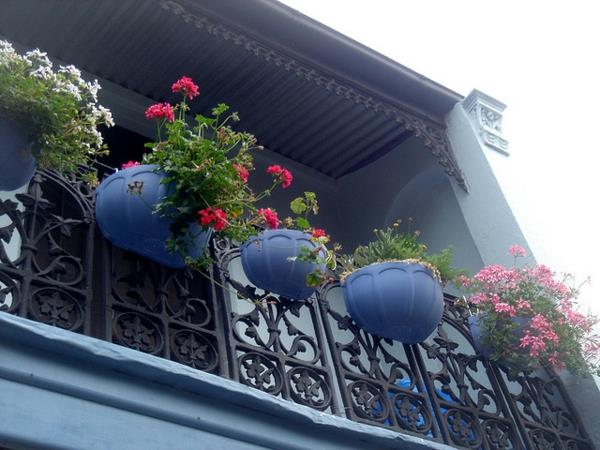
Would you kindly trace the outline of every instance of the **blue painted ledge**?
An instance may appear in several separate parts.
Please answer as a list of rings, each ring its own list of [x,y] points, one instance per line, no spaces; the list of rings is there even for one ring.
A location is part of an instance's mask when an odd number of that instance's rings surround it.
[[[354,422],[289,402],[227,379],[195,370],[186,366],[113,344],[0,312],[0,446],[53,449],[190,449],[254,450],[268,448],[281,450],[398,449],[448,449],[452,447],[384,429]]]

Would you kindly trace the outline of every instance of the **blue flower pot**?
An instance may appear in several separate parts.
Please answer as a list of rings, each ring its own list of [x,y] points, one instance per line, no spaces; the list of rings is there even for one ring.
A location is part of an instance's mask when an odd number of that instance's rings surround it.
[[[36,160],[31,151],[31,145],[29,137],[12,121],[9,121],[0,115],[0,191],[11,191],[23,186],[31,180],[36,168]]]
[[[307,275],[317,269],[325,272],[325,265],[288,259],[298,256],[302,246],[313,250],[317,248],[316,244],[311,241],[311,235],[297,230],[275,229],[260,232],[258,236],[250,238],[241,248],[241,257],[243,269],[250,282],[261,289],[293,299],[298,300],[307,298],[314,292],[314,288],[307,286],[306,281]]]
[[[96,192],[96,221],[104,237],[116,246],[138,254],[171,268],[182,268],[186,266],[183,258],[178,254],[169,252],[166,247],[166,241],[170,236],[170,227],[171,221],[155,212],[155,205],[168,195],[169,186],[161,182],[165,175],[155,171],[156,165],[140,165],[118,171],[102,181]],[[188,229],[193,236],[187,256],[194,258],[202,256],[212,232],[203,230],[197,223]]]
[[[468,323],[473,340],[473,345],[478,354],[480,354],[489,359],[493,351],[492,347],[486,338],[486,334],[480,325],[480,321],[483,317],[483,315],[476,315],[468,317]],[[510,319],[516,326],[512,331],[519,340],[522,336],[523,338],[525,328],[529,325],[531,319],[527,317],[515,317]],[[527,350],[523,349],[516,349],[515,351],[517,355],[522,356],[527,355]],[[506,361],[501,360],[497,362],[508,364]]]
[[[420,264],[396,262],[384,262],[363,267],[349,275],[342,285],[346,307],[351,317],[361,328],[370,333],[409,344],[422,342],[435,330],[442,317],[444,307],[442,288],[430,269]]]

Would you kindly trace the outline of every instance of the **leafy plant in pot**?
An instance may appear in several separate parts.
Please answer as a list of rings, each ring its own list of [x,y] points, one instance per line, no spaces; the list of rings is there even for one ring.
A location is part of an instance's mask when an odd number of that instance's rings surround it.
[[[60,66],[56,71],[45,53],[36,49],[20,56],[9,42],[0,40],[0,190],[14,190],[27,183],[37,167],[56,170],[62,173],[72,173],[92,185],[97,185],[96,172],[91,166],[96,157],[108,153],[97,127],[101,125],[110,126],[114,124],[110,111],[97,103],[97,94],[100,87],[97,81],[87,83],[81,76],[81,72],[73,66]]]
[[[330,270],[335,269],[335,248],[329,249],[325,246],[331,239],[324,230],[312,227],[307,216],[318,214],[319,207],[316,195],[312,192],[305,192],[304,196],[296,198],[290,203],[290,208],[296,217],[287,217],[281,223],[276,212],[270,208],[258,210],[268,228],[245,242],[241,248],[242,265],[249,280],[258,287],[293,300],[307,299],[323,281],[330,276]],[[280,166],[270,166],[268,172],[290,178]]]
[[[532,370],[544,364],[549,364],[559,369],[566,368],[578,374],[600,373],[598,359],[600,348],[600,337],[593,332],[598,318],[578,312],[577,297],[580,289],[569,285],[573,280],[569,274],[561,278],[545,265],[516,267],[517,258],[526,257],[526,251],[518,245],[512,245],[507,252],[515,258],[515,265],[509,268],[499,265],[487,265],[471,278],[462,277],[462,283],[468,294],[465,298],[468,306],[475,314],[468,318],[476,349],[490,359],[501,364],[513,373],[525,370]]]
[[[340,262],[343,269],[341,280],[345,301],[349,314],[360,327],[371,333],[405,343],[411,344],[423,341],[433,332],[440,321],[443,313],[443,299],[442,284],[456,277],[463,272],[450,268],[453,252],[451,246],[438,254],[428,254],[426,245],[419,242],[420,231],[410,231],[412,219],[409,219],[409,230],[405,233],[400,232],[401,220],[384,230],[374,230],[377,239],[364,246],[358,246],[353,254],[342,256]]]
[[[267,196],[278,186],[287,183],[280,176],[274,176],[272,186],[257,194],[247,186],[249,174],[253,169],[252,150],[259,150],[255,137],[249,133],[234,131],[230,124],[239,121],[238,113],[230,113],[227,105],[221,103],[212,109],[210,116],[196,115],[193,126],[187,123],[186,114],[189,110],[188,102],[199,95],[199,87],[188,77],[183,77],[172,84],[171,91],[182,96],[181,102],[175,106],[165,102],[152,105],[145,111],[146,118],[157,122],[157,141],[146,145],[152,151],[144,156],[142,165],[130,161],[124,168],[103,181],[97,191],[96,212],[98,224],[105,237],[117,246],[138,253],[171,268],[182,268],[188,265],[201,269],[211,260],[206,253],[206,245],[212,232],[242,243],[256,232],[256,227],[263,219],[254,204]]]

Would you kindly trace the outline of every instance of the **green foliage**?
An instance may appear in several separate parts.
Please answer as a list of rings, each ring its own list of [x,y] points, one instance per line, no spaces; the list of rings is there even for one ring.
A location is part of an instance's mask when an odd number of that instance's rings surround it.
[[[90,167],[95,158],[108,152],[97,126],[101,125],[112,126],[113,122],[110,111],[97,104],[97,93],[100,88],[96,80],[92,83],[84,81],[79,70],[72,66],[60,67],[55,71],[45,54],[36,49],[22,56],[16,53],[8,42],[0,40],[0,115],[14,122],[30,137],[32,144],[32,152],[37,159],[40,168],[76,173],[81,178],[93,185],[97,184],[96,172]]]
[[[399,232],[401,221],[396,221],[393,226],[382,230],[374,230],[376,240],[357,247],[352,255],[341,255],[340,262],[344,275],[371,264],[389,261],[414,261],[423,263],[435,269],[443,282],[451,281],[463,273],[463,271],[453,269],[451,265],[453,254],[453,248],[449,247],[437,254],[428,254],[426,245],[419,242],[420,231],[403,233]],[[413,219],[408,219],[410,224]]]
[[[250,150],[259,149],[252,134],[234,131],[228,124],[239,121],[237,114],[233,113],[228,114],[229,107],[222,103],[213,108],[209,117],[197,114],[193,127],[187,125],[185,113],[188,108],[184,101],[173,109],[178,113],[178,118],[171,123],[164,121],[159,124],[158,141],[146,145],[153,150],[144,156],[144,162],[157,165],[161,171],[167,174],[163,182],[170,185],[170,193],[157,207],[159,213],[170,218],[172,222],[172,238],[168,243],[170,250],[184,253],[187,246],[187,232],[190,224],[198,221],[199,211],[211,208],[220,210],[225,214],[226,220],[222,227],[216,228],[217,233],[241,243],[256,232],[256,218],[249,217],[256,209],[253,205],[259,197],[250,190],[245,179],[238,174],[241,167],[248,171],[253,170],[253,160]],[[205,265],[207,260],[203,257],[201,265]],[[268,195],[271,191],[262,193],[261,197]]]
[[[319,207],[317,198],[315,192],[304,192],[304,196],[293,199],[290,203],[290,210],[298,217],[287,217],[283,222],[287,229],[296,229],[301,231],[310,232],[311,230],[311,225],[308,219],[308,215],[317,215],[319,211]]]
[[[311,241],[315,244],[315,248],[301,247],[300,253],[296,258],[297,260],[319,265],[324,265],[326,269],[325,272],[318,268],[308,274],[306,280],[308,286],[316,287],[333,277],[331,272],[336,268],[336,245],[332,248],[327,248],[330,238],[324,230],[311,228],[308,218],[309,214],[317,215],[319,211],[319,207],[317,198],[315,192],[304,192],[304,196],[293,199],[290,204],[290,209],[298,217],[287,217],[283,222],[286,228],[299,230],[312,234]]]
[[[300,197],[299,197],[295,199],[290,203],[290,208],[294,214],[302,214],[306,212],[308,208],[304,198]]]

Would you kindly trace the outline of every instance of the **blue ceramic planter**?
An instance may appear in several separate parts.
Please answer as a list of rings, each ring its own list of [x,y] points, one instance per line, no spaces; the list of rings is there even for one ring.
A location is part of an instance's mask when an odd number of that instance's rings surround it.
[[[154,212],[155,205],[168,194],[169,185],[161,184],[164,174],[154,171],[156,167],[152,165],[141,165],[119,171],[102,181],[96,192],[96,221],[103,235],[116,246],[133,252],[171,268],[184,268],[185,264],[181,255],[168,252],[165,242],[170,235],[170,220]],[[200,256],[206,247],[211,233],[195,224],[189,228],[194,237],[188,255],[194,258]]]
[[[251,283],[260,288],[293,299],[298,300],[308,298],[315,289],[306,285],[306,276],[316,269],[325,271],[325,265],[318,265],[300,261],[291,261],[287,258],[298,256],[301,247],[306,247],[313,250],[317,247],[311,240],[309,234],[296,230],[277,229],[261,231],[258,236],[250,238],[241,248],[241,257],[243,269]]]
[[[408,344],[418,343],[426,339],[436,328],[442,317],[443,309],[443,295],[441,285],[434,277],[431,271],[423,265],[397,262],[386,262],[366,266],[350,274],[342,285],[346,304],[349,314],[360,327],[373,334],[392,339]]]
[[[36,160],[31,151],[30,142],[28,137],[15,123],[0,116],[0,191],[12,191],[24,185],[30,181],[36,169]]]

